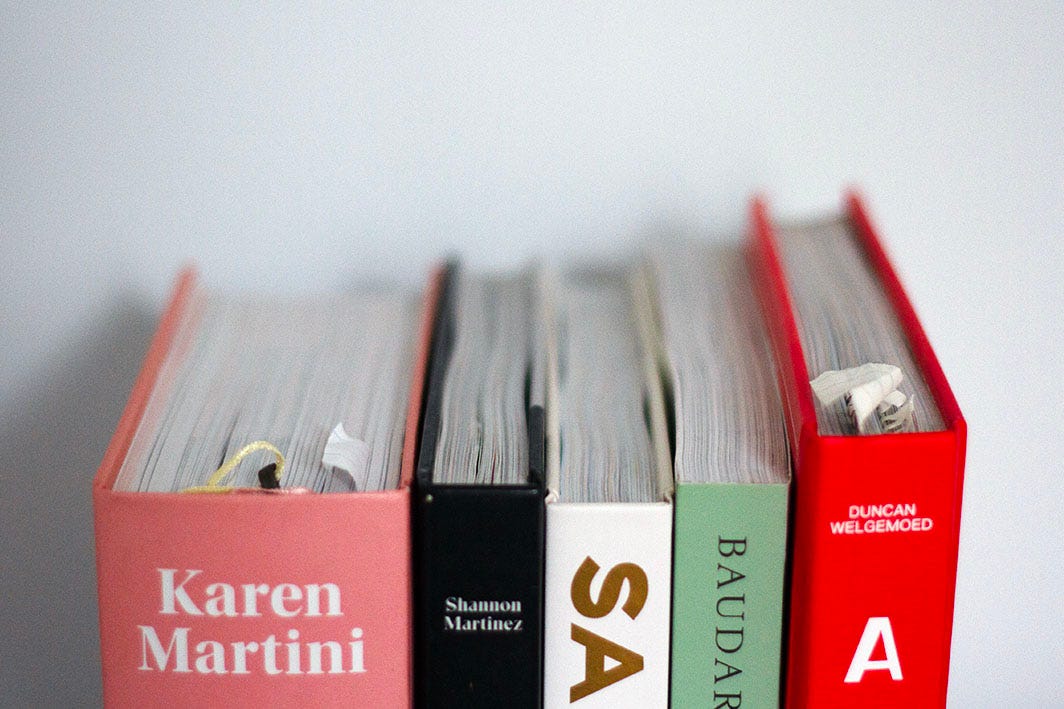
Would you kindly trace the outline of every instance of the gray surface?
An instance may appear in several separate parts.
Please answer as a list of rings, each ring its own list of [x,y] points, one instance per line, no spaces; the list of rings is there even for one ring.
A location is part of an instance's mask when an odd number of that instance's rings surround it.
[[[36,377],[23,404],[3,411],[0,445],[3,456],[3,493],[0,497],[0,557],[3,570],[0,574],[0,704],[15,706],[82,706],[100,702],[99,656],[90,478],[99,463],[131,387],[155,325],[155,315],[142,305],[121,299],[90,322],[87,334],[77,338],[74,356]]]
[[[414,10],[239,7],[169,8],[0,5],[0,538],[0,703],[81,704],[99,695],[89,485],[177,266],[193,258],[212,284],[291,290],[395,273],[412,281],[452,246],[490,263],[512,262],[531,252],[608,251],[660,227],[723,233],[740,225],[748,193],[767,187],[781,213],[804,215],[835,207],[840,185],[861,184],[970,423],[969,453],[950,696],[953,707],[1063,705],[1061,619],[1064,607],[1059,501],[1064,495],[1057,405],[1064,397],[1059,379],[1042,380],[1062,362],[1064,187],[1064,11],[1059,3],[967,7],[800,2],[781,12],[753,2],[725,12],[712,3],[667,2],[640,9],[558,3],[524,11],[503,5],[442,3]]]

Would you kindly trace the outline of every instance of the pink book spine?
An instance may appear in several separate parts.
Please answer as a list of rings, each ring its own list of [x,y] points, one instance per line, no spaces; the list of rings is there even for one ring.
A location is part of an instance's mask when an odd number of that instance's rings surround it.
[[[319,495],[192,495],[116,492],[111,489],[194,286],[194,273],[183,271],[93,484],[104,701],[109,706],[342,706],[409,707],[411,702],[411,593],[409,487],[413,472],[413,433],[417,430],[433,313],[440,286],[437,273],[426,292],[412,377],[400,489],[385,492]]]
[[[230,704],[249,705],[351,705],[398,707],[409,706],[410,594],[408,494],[406,490],[348,495],[181,495],[97,492],[97,554],[104,697],[111,706]]]

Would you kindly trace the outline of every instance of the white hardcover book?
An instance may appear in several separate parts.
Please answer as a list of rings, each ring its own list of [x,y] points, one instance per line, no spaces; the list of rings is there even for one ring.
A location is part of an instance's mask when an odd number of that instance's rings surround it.
[[[666,706],[668,701],[671,582],[673,481],[662,392],[653,354],[659,344],[645,279],[641,275],[618,270],[564,274],[545,296],[548,362],[548,436],[544,656],[544,703],[546,707],[610,708]]]
[[[553,503],[547,507],[546,615],[545,624],[545,707],[566,707],[665,707],[668,699],[671,578],[672,511],[671,503]]]

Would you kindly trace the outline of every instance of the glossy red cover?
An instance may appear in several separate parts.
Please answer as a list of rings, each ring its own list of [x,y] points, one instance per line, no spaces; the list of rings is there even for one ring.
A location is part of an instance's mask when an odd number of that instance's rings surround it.
[[[856,235],[885,290],[945,422],[944,431],[863,436],[819,435],[808,374],[774,230],[763,200],[753,201],[749,254],[777,362],[795,468],[789,619],[785,696],[788,707],[926,707],[946,704],[966,436],[966,425],[946,379],[857,194],[846,196],[846,208]]]

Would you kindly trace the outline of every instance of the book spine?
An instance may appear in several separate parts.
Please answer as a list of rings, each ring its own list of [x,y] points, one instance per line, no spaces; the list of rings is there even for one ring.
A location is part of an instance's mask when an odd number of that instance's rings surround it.
[[[672,505],[668,503],[626,504],[588,504],[554,503],[548,505],[547,546],[544,703],[545,707],[664,707],[668,703],[669,651],[669,628],[671,589]]]
[[[267,496],[251,495],[178,495],[166,493],[118,493],[98,488],[94,499],[104,701],[109,706],[215,706],[223,699],[244,706],[364,706],[406,708],[411,703],[410,640],[409,492],[405,490],[354,494]]]
[[[956,477],[960,474],[958,437],[951,431],[858,437],[814,437],[804,442],[798,468],[787,692],[788,706],[860,706],[864,707],[943,706],[946,700],[959,523],[954,504]]]
[[[947,688],[967,426],[926,338],[859,200],[851,194],[848,207],[857,234],[888,295],[947,426],[945,431],[871,436],[819,436],[795,314],[780,261],[773,226],[763,201],[753,203],[750,237],[754,273],[777,360],[789,438],[796,465],[793,517],[790,604],[785,691],[787,707],[844,706],[880,707],[945,705]]]
[[[540,707],[542,688],[542,627],[544,516],[543,491],[537,486],[513,487],[491,486],[426,486],[416,493],[415,517],[416,613],[415,651],[416,699],[419,707]]]
[[[788,500],[787,484],[721,484],[681,484],[675,499],[671,696],[672,706],[779,706]]]

